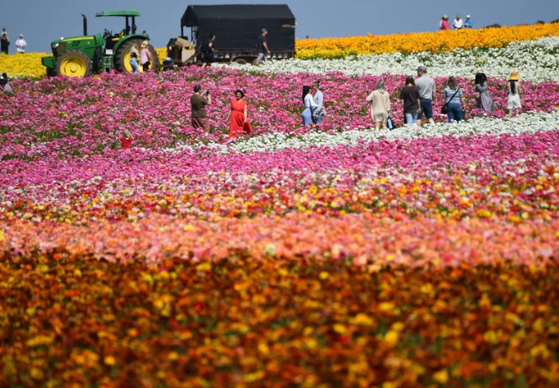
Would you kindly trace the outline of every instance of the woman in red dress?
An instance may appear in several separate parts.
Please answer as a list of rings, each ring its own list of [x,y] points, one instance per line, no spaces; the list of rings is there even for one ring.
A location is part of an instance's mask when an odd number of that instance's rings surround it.
[[[235,138],[246,133],[251,133],[252,131],[247,119],[247,102],[244,98],[244,94],[242,90],[236,90],[235,93],[236,98],[231,100],[231,109],[228,113],[228,120],[230,115],[230,129],[229,138]]]

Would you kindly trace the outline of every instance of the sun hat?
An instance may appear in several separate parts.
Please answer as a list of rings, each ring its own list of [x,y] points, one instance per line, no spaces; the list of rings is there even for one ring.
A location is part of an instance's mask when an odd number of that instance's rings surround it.
[[[443,19],[448,19],[448,15],[443,15]]]
[[[469,19],[472,17],[470,15],[466,15],[466,18]]]
[[[148,46],[148,42],[149,41],[146,40],[142,41],[141,46],[143,48],[147,47]]]
[[[513,71],[510,76],[509,79],[509,81],[518,81],[520,79],[517,71]]]

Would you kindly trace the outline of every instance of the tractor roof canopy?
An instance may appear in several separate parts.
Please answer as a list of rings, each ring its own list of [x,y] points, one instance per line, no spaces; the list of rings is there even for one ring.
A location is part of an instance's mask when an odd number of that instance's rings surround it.
[[[106,11],[98,12],[95,17],[139,17],[140,13],[136,10],[126,10],[122,11]]]

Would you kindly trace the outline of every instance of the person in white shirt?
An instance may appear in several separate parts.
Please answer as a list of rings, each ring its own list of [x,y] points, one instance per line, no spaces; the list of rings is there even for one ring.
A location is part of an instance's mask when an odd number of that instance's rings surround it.
[[[313,123],[312,116],[312,112],[316,110],[317,105],[311,93],[312,89],[308,85],[303,87],[302,99],[304,103],[305,109],[302,114],[302,118],[303,126],[306,126]]]
[[[324,101],[322,92],[320,89],[320,81],[316,80],[313,84],[312,88],[314,92],[313,98],[317,106],[312,113],[312,119],[313,123],[318,125],[322,123],[322,118],[324,110],[323,101]]]
[[[464,28],[464,22],[460,17],[460,15],[456,15],[456,19],[454,20],[453,25],[454,29],[457,30]]]
[[[16,42],[16,48],[18,53],[25,53],[27,43],[26,42],[24,39],[22,33],[21,35],[20,33],[19,38]]]

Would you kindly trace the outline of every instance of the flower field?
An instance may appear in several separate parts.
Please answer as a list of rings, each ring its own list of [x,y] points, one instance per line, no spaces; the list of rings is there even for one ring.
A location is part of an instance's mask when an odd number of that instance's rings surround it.
[[[327,72],[338,71],[350,75],[380,75],[388,73],[395,74],[411,74],[414,69],[421,65],[427,66],[430,74],[435,76],[446,77],[450,75],[473,79],[476,73],[481,72],[500,79],[506,79],[513,70],[521,73],[523,79],[539,83],[547,81],[559,81],[559,37],[548,37],[533,41],[521,41],[513,42],[504,48],[490,48],[486,50],[471,49],[469,50],[460,48],[450,52],[439,53],[417,52],[406,54],[399,53],[355,56],[351,60],[341,59],[292,60],[286,63],[269,61],[261,65],[260,70],[270,73],[286,73],[308,72],[320,74]],[[233,65],[241,70],[243,66]]]
[[[543,37],[559,36],[559,30],[556,23],[534,25],[468,30],[431,32],[389,35],[374,35],[340,38],[305,39],[297,41],[297,58],[302,59],[314,59],[318,58],[329,59],[345,58],[349,56],[396,53],[408,54],[418,52],[440,53],[451,52],[459,48],[464,49],[479,49],[502,48],[515,41],[523,41],[536,40]]]
[[[516,43],[484,54],[490,68],[502,53],[520,56],[531,50],[550,55],[519,68],[523,80],[522,109],[516,117],[506,117],[505,73],[512,62],[502,62],[488,80],[498,111],[490,116],[476,110],[471,76],[464,66],[458,80],[464,89],[467,123],[447,124],[442,116],[422,128],[403,127],[399,91],[420,60],[428,64],[437,84],[436,112],[440,111],[443,85],[458,53],[402,57],[402,67],[381,71],[393,58],[299,61],[263,65],[258,71],[225,67],[133,75],[105,74],[82,79],[13,80],[13,95],[0,94],[0,387],[288,387],[558,387],[559,379],[559,80],[551,67],[556,37],[537,41]],[[301,86],[315,80],[319,71],[328,114],[321,128],[301,128]],[[397,127],[392,131],[375,131],[364,99],[381,77],[385,81]],[[225,114],[234,89],[245,90],[254,135],[230,140]],[[190,93],[196,83],[210,89],[214,102],[208,109],[211,134],[190,127]],[[121,150],[120,137],[128,129],[134,137],[131,150]]]

